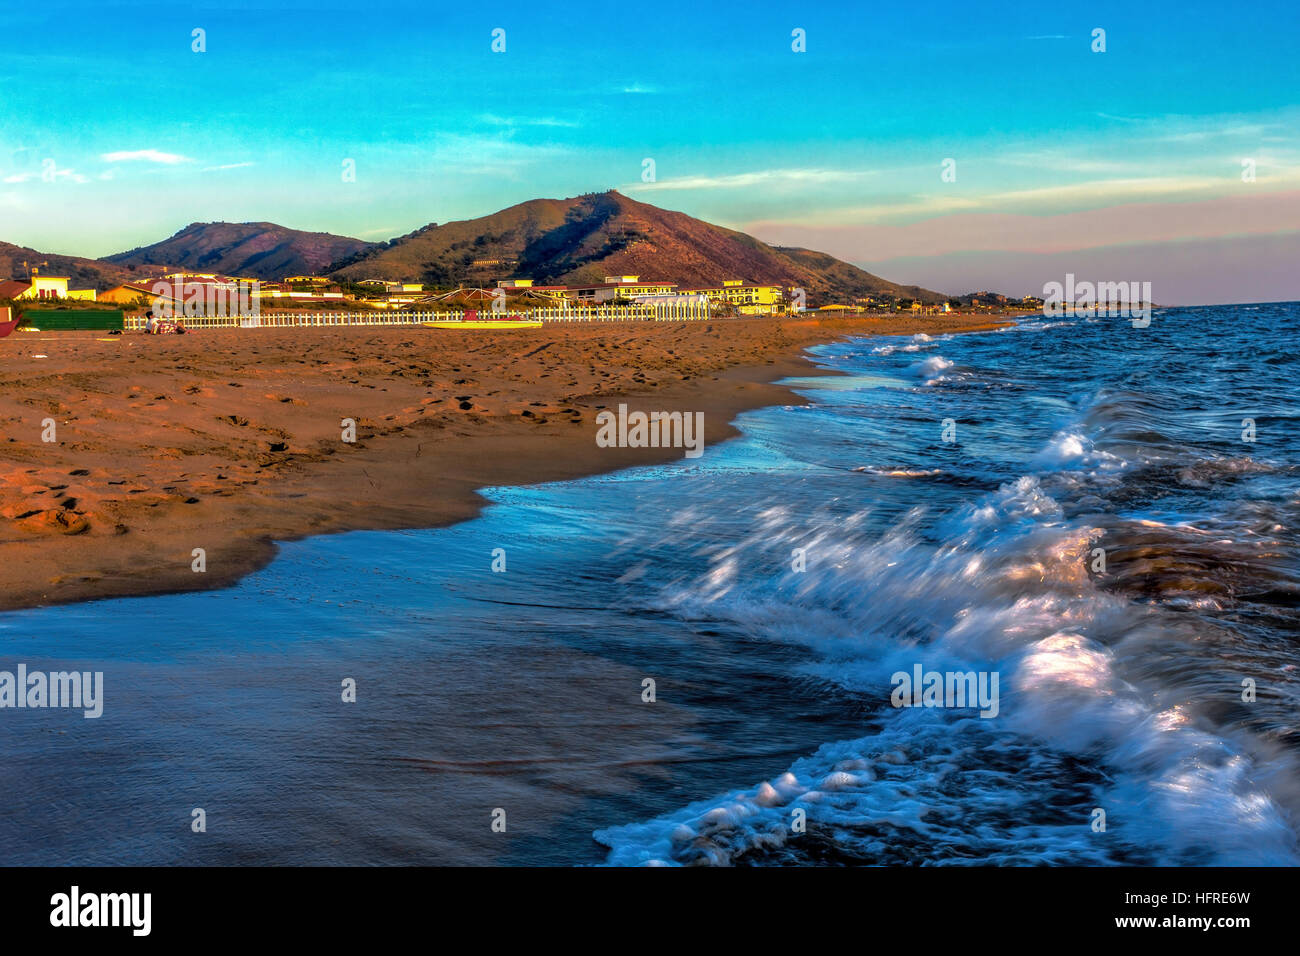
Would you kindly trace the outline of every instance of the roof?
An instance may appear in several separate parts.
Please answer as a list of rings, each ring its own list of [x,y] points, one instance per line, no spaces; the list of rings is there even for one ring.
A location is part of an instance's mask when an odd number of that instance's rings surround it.
[[[747,280],[738,284],[730,284],[692,287],[681,291],[688,292],[696,292],[711,291],[715,290],[724,291],[743,289],[766,288],[780,288],[779,283],[766,283],[752,282]]]
[[[658,280],[646,280],[633,282],[616,282],[588,283],[570,286],[571,289],[587,289],[620,288],[654,286],[667,286],[676,287],[678,283]]]
[[[0,298],[15,298],[29,290],[32,286],[30,282],[19,280],[6,280],[0,282]]]
[[[185,285],[229,285],[236,281],[228,278],[212,276],[207,274],[183,274],[175,273],[149,280],[142,280],[151,283],[164,282],[174,285],[178,283]]]
[[[134,291],[139,291],[152,294],[151,284],[145,282],[133,281],[124,283],[109,289],[107,292],[112,292],[118,289],[130,289]]]

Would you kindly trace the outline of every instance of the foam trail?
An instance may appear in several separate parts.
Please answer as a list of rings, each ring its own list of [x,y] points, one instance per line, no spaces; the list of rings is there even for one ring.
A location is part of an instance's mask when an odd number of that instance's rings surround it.
[[[1105,448],[1107,394],[1099,394],[1030,461],[1037,470],[938,517],[916,507],[883,536],[870,530],[869,512],[809,518],[781,505],[760,512],[748,537],[716,551],[707,574],[664,587],[658,607],[685,618],[727,622],[739,635],[806,648],[800,675],[839,689],[865,708],[863,737],[825,744],[771,779],[684,807],[660,818],[597,831],[612,864],[680,864],[801,859],[831,843],[837,858],[863,862],[1294,865],[1300,862],[1294,822],[1300,809],[1295,758],[1240,725],[1215,720],[1189,666],[1152,670],[1153,648],[1205,642],[1207,629],[1099,587],[1089,571],[1090,554],[1108,529],[1074,513],[1122,481],[1133,462]],[[1002,679],[999,717],[981,720],[970,710],[890,707],[890,675],[919,663],[927,669],[996,672]],[[806,548],[817,573],[753,574],[796,547]],[[952,367],[952,361],[933,355],[908,370],[921,378]],[[1091,827],[1097,809],[1107,814],[1104,833]],[[807,832],[793,827],[802,813]]]

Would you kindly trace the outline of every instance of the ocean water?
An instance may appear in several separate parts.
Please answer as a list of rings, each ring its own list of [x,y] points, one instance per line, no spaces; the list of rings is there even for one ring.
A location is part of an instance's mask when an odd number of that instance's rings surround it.
[[[0,669],[103,671],[104,716],[52,710],[0,710],[0,863],[953,865],[1294,864],[1300,861],[1300,522],[1300,305],[1264,305],[1158,310],[1145,330],[1118,318],[1024,321],[1009,330],[961,336],[857,339],[811,350],[816,363],[841,374],[790,381],[812,404],[756,410],[739,418],[742,437],[678,463],[546,486],[488,489],[491,505],[479,519],[441,530],[327,536],[286,544],[275,563],[226,590],[0,614]],[[916,668],[998,675],[997,716],[969,707],[894,707],[894,674]],[[357,702],[341,701],[343,680],[356,680]],[[506,572],[492,572],[493,549],[504,549]],[[206,832],[193,832],[194,809],[205,810]]]

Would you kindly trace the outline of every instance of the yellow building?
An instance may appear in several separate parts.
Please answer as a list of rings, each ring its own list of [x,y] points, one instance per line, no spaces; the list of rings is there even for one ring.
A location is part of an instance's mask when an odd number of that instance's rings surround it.
[[[724,280],[721,286],[716,287],[681,289],[682,294],[702,294],[708,297],[711,303],[734,306],[740,314],[768,314],[781,311],[784,298],[784,289],[778,285],[766,285],[738,280]]]
[[[621,294],[625,297],[671,295],[677,292],[677,283],[657,282],[641,282],[638,277],[630,277],[630,282],[621,283]]]
[[[581,302],[593,302],[597,303],[613,301],[617,299],[633,299],[644,296],[658,296],[675,294],[677,290],[677,283],[657,281],[642,281],[638,275],[623,275],[619,276],[606,276],[603,283],[581,286],[568,286],[568,295]]]
[[[94,289],[69,290],[68,285],[69,277],[42,275],[33,273],[27,280],[15,280],[5,283],[10,298],[19,299],[62,299],[86,301],[96,301],[96,293]]]
[[[618,296],[626,298],[631,298],[639,296],[652,296],[671,295],[676,293],[677,283],[646,281],[642,281],[639,275],[605,276],[605,285],[616,288]]]
[[[30,299],[63,298],[68,297],[68,285],[69,277],[32,275],[30,279],[31,287],[17,298]]]
[[[106,291],[100,296],[100,300],[117,304],[134,305],[141,300],[152,301],[154,294],[149,285],[142,283],[127,283],[113,288]]]

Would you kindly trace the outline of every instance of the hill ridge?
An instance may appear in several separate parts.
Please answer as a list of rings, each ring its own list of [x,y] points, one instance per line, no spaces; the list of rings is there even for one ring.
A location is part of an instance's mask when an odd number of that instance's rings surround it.
[[[614,190],[563,199],[531,199],[480,218],[429,225],[335,263],[332,272],[345,279],[421,280],[435,285],[480,284],[511,276],[531,278],[540,284],[598,282],[606,275],[637,274],[648,280],[675,281],[684,287],[714,285],[731,278],[806,288],[810,299],[890,295],[936,303],[945,297],[931,290],[891,282],[824,253],[792,247],[773,247],[752,236],[630,198]]]

